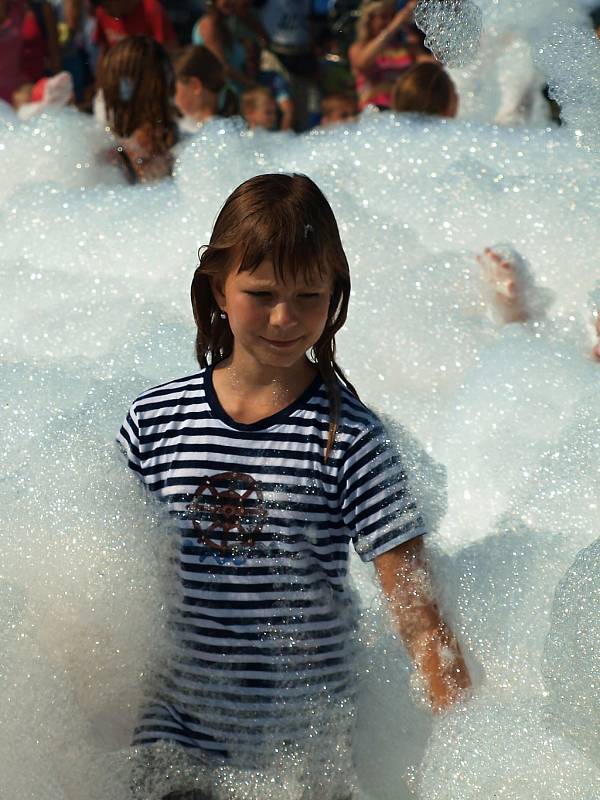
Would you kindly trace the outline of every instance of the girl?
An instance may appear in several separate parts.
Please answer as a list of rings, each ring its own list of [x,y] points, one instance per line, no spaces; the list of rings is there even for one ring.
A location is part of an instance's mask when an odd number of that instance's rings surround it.
[[[258,770],[286,753],[305,769],[306,797],[350,797],[351,769],[346,761],[356,680],[352,658],[355,611],[347,582],[350,543],[364,561],[374,561],[397,626],[423,678],[433,709],[440,710],[454,702],[469,679],[456,641],[444,623],[430,594],[421,547],[424,523],[409,494],[399,457],[377,417],[362,404],[335,359],[335,335],[344,324],[350,293],[349,271],[333,212],[317,186],[306,176],[276,174],[255,176],[237,188],[222,207],[193,279],[191,297],[197,329],[196,352],[201,371],[144,392],[133,404],[117,437],[131,468],[178,519],[179,538],[177,569],[183,592],[173,618],[179,638],[165,679],[134,734],[135,744],[168,743],[186,748],[206,765],[227,763]]]
[[[402,29],[410,22],[417,0],[410,0],[401,11],[395,12],[395,0],[366,0],[361,4],[357,27],[357,38],[348,51],[349,60],[355,77],[360,110],[370,104],[378,106],[381,110],[390,109],[392,86],[399,75],[413,64],[413,57],[401,39]]]
[[[172,103],[174,92],[174,75],[168,55],[161,45],[144,35],[124,39],[107,52],[101,64],[99,83],[103,98],[107,123],[118,141],[113,156],[123,169],[130,183],[144,182],[169,176],[172,172],[173,160],[171,149],[177,140],[177,130]]]

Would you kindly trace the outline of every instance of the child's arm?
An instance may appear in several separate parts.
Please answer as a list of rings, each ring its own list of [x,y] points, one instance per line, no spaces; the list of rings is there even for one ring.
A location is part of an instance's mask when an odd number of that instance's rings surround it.
[[[456,639],[442,618],[431,590],[431,584],[423,551],[422,538],[418,537],[378,556],[374,561],[382,587],[388,599],[395,625],[416,667],[424,680],[433,711],[439,712],[447,708],[460,698],[464,690],[470,687],[470,678]]]

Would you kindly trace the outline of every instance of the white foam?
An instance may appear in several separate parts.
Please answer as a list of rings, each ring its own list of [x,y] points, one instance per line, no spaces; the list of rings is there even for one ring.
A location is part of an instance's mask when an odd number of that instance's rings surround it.
[[[591,357],[589,293],[597,282],[599,193],[593,71],[597,45],[583,28],[585,3],[481,1],[483,48],[497,53],[464,98],[464,119],[444,121],[369,112],[354,124],[298,136],[241,133],[236,121],[212,123],[179,147],[175,179],[164,184],[128,187],[120,173],[96,159],[109,142],[90,120],[66,111],[23,126],[2,107],[0,229],[0,406],[3,412],[0,563],[0,699],[11,715],[0,735],[4,793],[10,797],[125,799],[129,794],[128,734],[155,660],[155,631],[163,626],[161,547],[169,536],[114,457],[111,442],[132,398],[149,386],[195,370],[189,286],[200,248],[226,195],[242,180],[261,171],[307,172],[323,187],[335,210],[352,269],[353,293],[347,327],[339,337],[340,358],[364,399],[405,427],[399,438],[409,472],[419,473],[414,489],[434,532],[430,544],[444,611],[458,632],[477,686],[473,700],[439,721],[415,701],[408,663],[391,629],[371,570],[355,563],[354,574],[365,608],[360,635],[365,646],[356,758],[362,795],[373,800],[408,797],[416,786],[422,799],[597,797],[597,753],[583,745],[596,733],[597,628],[592,618],[596,594],[597,546],[583,551],[559,588],[553,613],[553,594],[578,552],[596,539],[600,475],[596,445],[600,369]],[[553,295],[526,324],[500,325],[491,312],[476,255],[502,241],[527,260],[526,287]],[[180,778],[216,783],[222,795],[290,800],[302,797],[303,763],[281,762],[269,774],[211,773],[211,777],[168,752],[159,759],[168,789]],[[557,88],[568,125],[550,128],[531,113],[510,121],[514,128],[492,125],[504,100],[545,79]],[[465,83],[477,74],[477,59],[464,69]],[[588,620],[585,630],[575,623],[572,608]]]

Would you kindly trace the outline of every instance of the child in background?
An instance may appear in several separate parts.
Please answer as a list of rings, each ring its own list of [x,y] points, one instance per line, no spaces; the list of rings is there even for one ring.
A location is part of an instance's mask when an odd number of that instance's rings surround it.
[[[449,118],[455,117],[458,111],[459,100],[457,92],[453,82],[442,66],[435,62],[424,62],[415,65],[404,73],[396,82],[392,91],[392,110],[399,112],[412,112],[439,116]]]
[[[219,114],[219,98],[226,85],[224,69],[220,61],[206,47],[198,45],[190,45],[175,60],[175,73],[176,83],[175,104],[183,117],[179,123],[180,131],[193,134],[208,120]]]
[[[405,27],[411,23],[417,0],[409,0],[400,11],[396,11],[396,0],[363,0],[360,6],[356,29],[356,40],[349,48],[348,55],[354,76],[361,110],[368,105],[375,105],[382,110],[391,108],[391,94],[393,85],[399,76],[414,63],[412,54],[406,46],[403,33]]]
[[[173,160],[171,149],[177,140],[177,129],[172,101],[174,93],[174,75],[169,57],[162,46],[148,37],[139,36],[126,39],[109,50],[102,60],[98,82],[103,95],[107,123],[118,142],[113,157],[124,170],[130,183],[144,182],[169,176],[172,172]]]
[[[426,526],[411,496],[401,458],[378,417],[362,403],[335,360],[335,336],[345,322],[350,294],[349,268],[331,207],[316,185],[306,176],[277,174],[256,176],[235,189],[221,209],[191,285],[200,372],[143,392],[133,404],[117,438],[130,467],[155,497],[166,503],[178,526],[176,567],[182,594],[171,614],[177,642],[161,686],[135,731],[134,744],[182,747],[203,763],[261,770],[288,753],[305,767],[307,758],[332,759],[308,774],[304,797],[349,798],[352,782],[350,760],[356,676],[353,656],[356,613],[348,578],[350,544],[365,562],[373,562],[390,605],[390,614],[420,674],[434,711],[450,706],[470,683],[456,640],[441,617],[429,581],[421,543]],[[188,785],[179,785],[169,799],[213,796],[190,792]]]
[[[240,103],[240,112],[250,129],[262,128],[271,131],[275,130],[277,125],[277,106],[272,93],[267,87],[256,87],[244,93],[241,98]]]
[[[334,94],[324,98],[321,102],[321,125],[326,127],[344,122],[355,120],[358,114],[358,99],[355,93]]]

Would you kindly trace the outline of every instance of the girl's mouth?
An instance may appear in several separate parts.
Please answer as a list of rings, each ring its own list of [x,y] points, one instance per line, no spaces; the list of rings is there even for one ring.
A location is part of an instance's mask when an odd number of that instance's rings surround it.
[[[261,337],[264,341],[273,346],[277,348],[283,349],[288,348],[296,344],[300,341],[302,337],[298,337],[294,339],[288,340],[272,340],[265,337]]]

